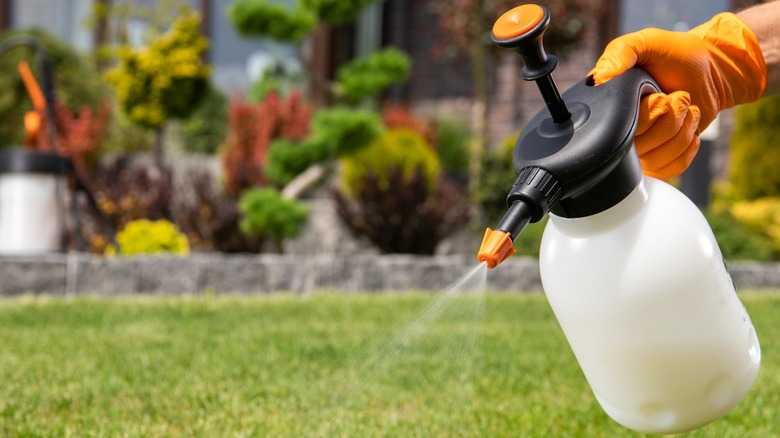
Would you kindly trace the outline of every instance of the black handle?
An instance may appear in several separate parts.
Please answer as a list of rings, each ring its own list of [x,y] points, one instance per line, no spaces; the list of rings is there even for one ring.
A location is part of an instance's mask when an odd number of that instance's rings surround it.
[[[491,33],[491,40],[498,46],[510,49],[519,54],[524,64],[521,75],[524,80],[535,81],[538,87],[552,118],[555,123],[563,123],[569,120],[571,115],[557,88],[551,74],[559,62],[555,56],[546,54],[543,44],[543,35],[550,23],[550,14],[546,7],[531,4],[527,4],[515,8],[502,15],[496,22]]]

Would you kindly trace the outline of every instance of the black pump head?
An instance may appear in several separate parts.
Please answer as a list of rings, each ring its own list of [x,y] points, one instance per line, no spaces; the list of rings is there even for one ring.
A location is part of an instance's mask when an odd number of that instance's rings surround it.
[[[537,9],[528,8],[522,9],[523,14],[537,14],[530,18],[510,17],[512,21],[522,23],[524,31],[516,34],[503,28],[497,37],[495,27],[491,38],[499,45],[519,51],[526,64],[522,77],[537,81],[549,111],[539,111],[524,128],[516,143],[513,156],[513,166],[518,177],[507,198],[509,209],[495,231],[508,234],[513,241],[528,223],[539,221],[550,211],[559,216],[573,218],[593,215],[614,206],[630,194],[642,178],[641,164],[633,146],[640,98],[644,95],[661,90],[645,71],[634,68],[600,86],[594,86],[589,79],[583,79],[560,96],[550,75],[557,62],[541,48],[541,37],[549,22],[549,14],[546,9],[536,6],[542,10],[541,19]],[[528,75],[529,59],[533,70],[541,74]],[[521,9],[516,8],[504,15]],[[480,250],[480,260],[484,251]]]

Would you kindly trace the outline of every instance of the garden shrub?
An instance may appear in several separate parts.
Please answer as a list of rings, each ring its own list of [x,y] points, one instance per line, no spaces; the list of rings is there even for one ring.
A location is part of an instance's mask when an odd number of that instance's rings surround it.
[[[271,143],[268,153],[268,158],[269,164],[266,170],[266,175],[269,180],[280,186],[283,186],[291,181],[298,175],[314,163],[320,162],[328,158],[328,143],[317,141],[310,139],[302,142],[298,142],[282,139],[278,139]]]
[[[387,190],[391,184],[391,176],[397,172],[402,183],[409,182],[419,172],[429,191],[434,192],[438,181],[440,166],[435,152],[429,144],[417,133],[409,129],[392,129],[387,131],[365,148],[344,158],[342,173],[342,187],[346,194],[360,196],[365,182],[365,176],[369,174],[374,175],[378,190]]]
[[[151,221],[146,219],[130,221],[116,236],[117,248],[109,247],[107,254],[118,254],[129,256],[147,254],[160,254],[167,253],[181,255],[189,254],[189,245],[186,236],[173,224],[166,220]]]
[[[414,131],[421,136],[424,140],[438,149],[437,144],[437,130],[433,123],[418,117],[414,116],[407,106],[394,104],[390,104],[383,107],[381,112],[383,125],[388,129],[405,128]]]
[[[366,110],[360,110],[343,107],[332,107],[334,108],[323,109],[317,112],[312,122],[312,141],[325,144],[329,158],[335,158],[351,154],[365,147],[382,133],[382,127],[380,119],[374,112]]]
[[[768,238],[744,225],[739,221],[727,210],[717,210],[706,213],[706,217],[712,229],[725,260],[755,260],[764,261],[772,259],[775,252],[772,244]]]
[[[279,185],[285,185],[300,173],[313,164],[351,154],[365,147],[381,134],[381,123],[378,116],[372,112],[364,110],[356,110],[340,107],[319,110],[312,121],[312,134],[303,141],[274,141],[269,151],[269,162],[266,172],[268,179]]]
[[[780,97],[770,97],[751,104],[740,106],[736,111],[736,127],[731,138],[731,180],[734,192],[742,198],[750,200],[770,196],[776,197],[780,196],[780,130]]]
[[[435,151],[418,133],[406,128],[389,130],[365,148],[343,159],[341,191],[334,191],[339,217],[355,236],[367,238],[385,253],[433,254],[439,241],[467,224],[471,216],[470,204],[458,185],[439,176],[440,167]]]
[[[513,135],[506,138],[501,144],[498,150],[487,151],[480,157],[482,170],[479,176],[479,182],[471,196],[479,207],[489,226],[494,227],[507,211],[506,198],[516,178],[513,168],[512,158],[515,142],[517,136]]]
[[[733,217],[751,231],[758,233],[768,238],[776,252],[780,253],[780,198],[768,197],[749,201],[742,201],[734,203],[730,208],[730,212]]]
[[[187,236],[192,248],[202,251],[216,251],[226,253],[256,253],[261,251],[263,243],[262,237],[249,237],[243,234],[240,230],[239,224],[241,217],[236,200],[226,196],[217,189],[218,185],[211,173],[205,170],[189,169],[184,176],[184,186],[189,188],[189,192],[175,198],[173,208],[175,223]]]
[[[78,229],[74,233],[73,240],[86,242],[87,248],[77,248],[96,253],[103,253],[107,244],[111,241],[111,233],[121,229],[131,221],[142,219],[156,220],[161,219],[172,220],[172,176],[170,168],[135,164],[127,157],[112,157],[101,160],[90,182],[92,191],[96,200],[99,211],[95,211],[82,195],[76,197]]]
[[[225,140],[227,132],[228,109],[229,105],[227,97],[220,91],[212,86],[208,86],[206,95],[201,103],[192,115],[181,123],[181,131],[184,150],[188,152],[210,154],[216,153]]]
[[[361,10],[365,7],[373,3],[381,2],[383,0],[300,0],[302,5],[316,14],[320,18],[329,24],[334,25],[340,24],[351,20],[357,17]]]
[[[465,226],[470,219],[471,211],[470,204],[457,185],[445,179],[432,187],[421,165],[409,173],[404,172],[400,166],[396,165],[385,171],[385,180],[381,182],[378,175],[372,171],[363,174],[359,185],[361,190],[351,196],[334,190],[333,194],[337,204],[337,211],[340,218],[354,236],[368,239],[384,253],[434,254],[436,247],[441,240]]]
[[[468,172],[470,156],[470,143],[471,135],[468,123],[451,120],[440,119],[435,122],[435,134],[438,156],[441,163],[442,167],[448,171],[457,172]]]
[[[166,33],[153,41],[146,47],[139,49],[124,47],[119,51],[119,64],[106,74],[106,78],[114,87],[117,99],[123,112],[136,124],[152,129],[159,129],[170,119],[184,119],[190,116],[201,102],[207,91],[210,68],[202,63],[201,56],[208,44],[206,39],[200,35],[200,19],[198,13],[191,13],[178,18]]]
[[[282,99],[277,93],[271,93],[259,104],[249,104],[235,98],[230,107],[228,135],[222,157],[225,179],[225,190],[228,195],[236,198],[246,189],[267,184],[270,148],[275,138],[298,142],[308,137],[310,128],[311,110],[299,92],[294,92]]]
[[[283,239],[297,236],[302,230],[308,219],[308,208],[300,202],[283,198],[277,190],[270,188],[253,188],[242,193],[239,203],[239,209],[243,216],[240,223],[240,229],[246,235],[252,237],[267,237],[273,240],[278,252],[283,252]]]
[[[411,69],[411,59],[403,52],[394,48],[385,48],[373,52],[363,57],[352,60],[338,69],[336,78],[340,95],[352,102],[360,102],[367,98],[377,95],[392,84],[405,81],[409,76]]]
[[[300,5],[292,7],[270,0],[240,0],[232,3],[227,10],[227,15],[234,27],[240,35],[248,37],[269,37],[279,41],[290,41],[299,42],[309,35],[314,29],[316,22],[316,17],[312,11]]]
[[[154,133],[134,123],[130,120],[118,109],[118,104],[114,103],[112,106],[112,121],[109,126],[107,136],[103,144],[102,150],[106,153],[123,154],[130,154],[138,152],[147,152],[153,150],[154,140]]]
[[[162,219],[171,219],[171,204],[173,188],[172,172],[169,167],[160,167],[142,164],[135,164],[132,159],[124,158],[116,158],[101,161],[96,173],[95,186],[98,203],[103,213],[111,219],[116,229],[120,229],[132,220],[145,219],[155,220]]]
[[[92,64],[86,61],[70,46],[43,30],[37,28],[3,33],[0,38],[0,42],[23,35],[30,36],[39,42],[46,52],[52,67],[57,101],[70,110],[70,114],[76,115],[87,109],[97,114],[108,95],[108,87]],[[17,68],[19,60],[27,60],[38,82],[42,83],[34,50],[25,46],[19,46],[5,53],[0,59],[0,87],[3,91],[0,96],[0,146],[20,145],[24,136],[23,116],[26,112],[33,109],[32,105]]]

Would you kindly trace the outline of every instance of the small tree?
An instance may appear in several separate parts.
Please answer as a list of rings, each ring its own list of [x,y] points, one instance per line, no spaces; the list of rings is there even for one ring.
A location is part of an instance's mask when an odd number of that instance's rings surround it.
[[[316,74],[311,61],[304,53],[304,41],[311,36],[318,25],[337,25],[354,19],[365,6],[382,0],[298,0],[293,6],[270,0],[238,0],[230,6],[227,13],[238,32],[245,37],[264,37],[293,44],[300,64],[305,66],[313,84],[325,92],[340,106],[319,110],[314,114],[309,135],[302,139],[283,135],[271,136],[270,148],[265,141],[261,149],[268,154],[254,160],[264,166],[255,166],[255,171],[282,189],[277,198],[268,191],[249,190],[242,198],[241,204],[247,220],[242,225],[246,231],[273,237],[281,250],[281,238],[291,237],[289,213],[307,214],[291,202],[332,173],[336,159],[366,146],[381,134],[381,121],[375,112],[353,108],[371,100],[389,86],[408,77],[411,66],[409,58],[403,52],[390,48],[382,49],[347,63],[337,71],[334,80]],[[277,208],[285,220],[271,220],[270,210]],[[263,224],[249,229],[250,223]],[[274,95],[268,92],[266,99]]]
[[[119,51],[120,59],[119,64],[107,73],[107,79],[114,86],[121,109],[126,116],[136,124],[154,130],[156,135],[155,146],[155,158],[159,165],[162,161],[163,155],[162,147],[165,124],[171,119],[184,119],[191,115],[207,92],[210,68],[202,63],[201,56],[207,47],[207,41],[199,33],[200,16],[196,13],[190,13],[177,19],[166,33],[153,40],[147,48],[135,49],[125,46]]]
[[[239,208],[243,216],[240,225],[241,232],[250,237],[268,237],[272,238],[277,252],[283,253],[283,239],[297,236],[301,231],[307,220],[308,214],[308,208],[300,202],[283,198],[279,192],[270,188],[253,188],[243,193],[239,202]]]
[[[281,4],[272,0],[238,0],[228,10],[228,14],[234,26],[241,35],[252,38],[263,37],[293,44],[301,65],[305,65],[314,85],[328,93],[330,97],[350,103],[359,103],[378,94],[392,84],[406,80],[409,74],[411,65],[408,56],[396,49],[385,48],[349,62],[337,71],[335,80],[330,80],[317,74],[309,57],[305,56],[302,43],[310,37],[318,25],[338,25],[354,19],[365,6],[383,0],[299,0],[292,6]]]

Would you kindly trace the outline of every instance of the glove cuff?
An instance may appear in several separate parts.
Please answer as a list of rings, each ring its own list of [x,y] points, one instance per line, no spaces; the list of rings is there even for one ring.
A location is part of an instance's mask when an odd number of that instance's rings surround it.
[[[736,15],[728,12],[716,15],[709,21],[691,30],[690,33],[698,36],[709,46],[712,56],[712,61],[719,74],[718,80],[721,109],[755,101],[762,97],[766,87],[768,74],[767,68],[756,34]]]

